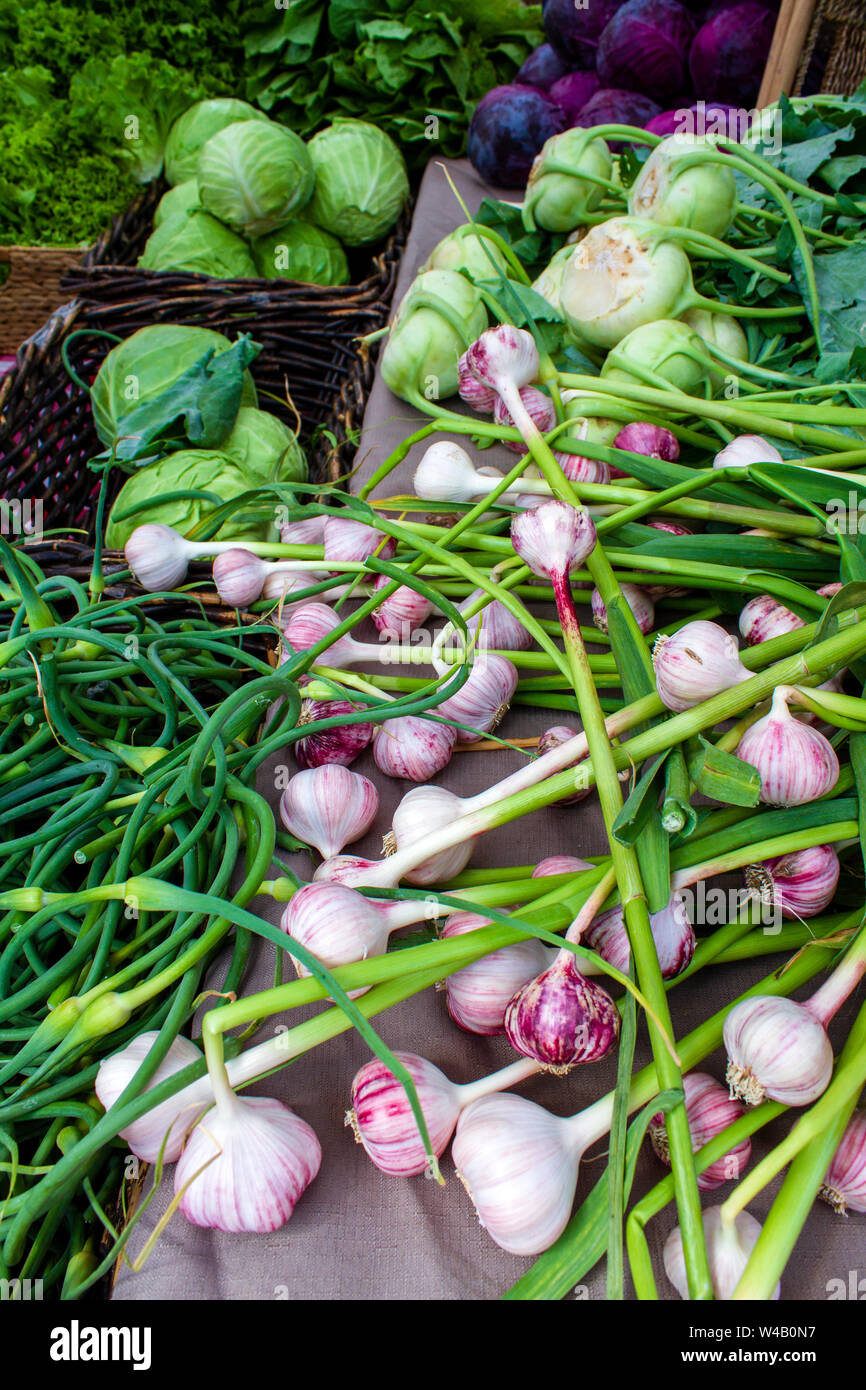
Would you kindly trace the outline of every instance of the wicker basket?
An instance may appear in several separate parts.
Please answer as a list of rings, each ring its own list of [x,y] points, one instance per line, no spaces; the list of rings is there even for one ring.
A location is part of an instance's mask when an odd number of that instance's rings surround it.
[[[816,12],[801,56],[794,90],[798,93],[818,91],[844,95],[851,95],[866,78],[866,3],[862,0],[818,0]]]
[[[0,288],[0,353],[13,353],[22,341],[34,333],[52,312],[68,297],[61,288],[61,280],[81,261],[85,248],[6,246],[0,248],[0,265],[9,265],[8,275]]]
[[[67,345],[68,358],[80,378],[91,382],[113,343],[100,332],[125,337],[147,323],[166,322],[206,326],[234,336],[247,331],[264,347],[251,369],[264,404],[295,430],[299,418],[314,480],[336,479],[347,466],[374,374],[370,354],[360,349],[356,338],[385,324],[411,217],[406,213],[363,283],[334,289],[274,281],[217,282],[202,276],[159,275],[108,262],[137,256],[147,236],[159,190],[151,189],[133,204],[68,277],[65,291],[69,298],[18,351],[16,369],[0,381],[0,489],[5,500],[43,499],[43,529],[79,530],[92,538],[98,477],[85,466],[102,448],[92,424],[88,396],[68,376],[60,353],[65,339],[73,330],[94,330],[93,336],[77,338]]]

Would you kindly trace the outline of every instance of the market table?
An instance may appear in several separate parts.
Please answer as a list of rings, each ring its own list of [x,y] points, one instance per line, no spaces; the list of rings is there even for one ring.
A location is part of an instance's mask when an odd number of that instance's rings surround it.
[[[291,1063],[284,1071],[251,1088],[251,1094],[278,1096],[314,1127],[324,1149],[321,1171],[286,1226],[272,1234],[235,1236],[195,1228],[175,1213],[139,1272],[120,1267],[113,1295],[116,1300],[497,1300],[533,1262],[500,1251],[480,1226],[447,1153],[443,1160],[444,1188],[420,1177],[406,1180],[386,1177],[373,1166],[343,1123],[353,1076],[370,1055],[361,1039],[351,1031]],[[417,1052],[436,1063],[455,1082],[470,1081],[509,1063],[515,1056],[504,1038],[484,1039],[460,1032],[449,1018],[442,993],[430,989],[376,1018],[373,1024],[391,1047]],[[783,1300],[842,1298],[866,1271],[863,1215],[844,1220],[816,1202],[783,1278]],[[550,854],[594,855],[608,852],[598,802],[594,796],[572,808],[548,808],[481,838],[472,861],[473,868],[536,863]],[[783,958],[771,957],[745,964],[716,967],[676,988],[670,997],[675,1029],[680,1036],[770,971]],[[429,252],[462,218],[440,165],[431,162],[424,178],[395,296],[397,304]],[[365,416],[356,482],[364,480],[421,418],[391,394],[377,375]],[[615,1085],[616,1055],[563,1077],[534,1076],[518,1092],[564,1116],[583,1108]],[[518,754],[504,751],[456,754],[438,781],[461,796],[470,795],[513,770]],[[381,805],[375,827],[352,851],[376,859],[395,806],[409,786],[380,776],[368,752],[352,766],[376,781]],[[498,730],[505,739],[536,735],[563,718],[553,712],[514,708]],[[139,1222],[127,1249],[134,1262],[168,1206],[172,1192],[170,1171]],[[649,1241],[661,1298],[677,1298],[662,1270],[661,1245],[677,1219],[671,1206],[649,1227]],[[273,982],[274,948],[255,938],[245,992],[267,988]],[[448,165],[471,213],[488,193],[466,160]],[[645,1144],[638,1166],[634,1195],[654,1185],[666,1171]],[[388,480],[380,495],[409,492],[421,445]],[[783,1137],[791,1123],[784,1117],[753,1138],[753,1162]],[[604,1262],[569,1295],[576,1300],[605,1298]],[[578,1202],[602,1172],[603,1143],[592,1150],[580,1173]],[[256,785],[277,810],[278,757],[260,768]],[[266,1023],[258,1040],[321,1009],[321,1004]],[[830,1029],[835,1043],[844,1038],[856,1006],[849,1001]],[[268,897],[250,904],[265,919],[277,923],[281,907]],[[749,1209],[760,1221],[779,1186],[767,1188]],[[510,467],[515,457],[498,447],[485,453],[484,462]],[[301,878],[311,878],[314,866],[308,855],[288,861]],[[725,1064],[721,1049],[700,1067],[722,1078]],[[636,1066],[652,1060],[644,1030],[637,1045]],[[705,1205],[724,1199],[728,1185],[704,1199]],[[375,629],[356,634],[375,640]]]

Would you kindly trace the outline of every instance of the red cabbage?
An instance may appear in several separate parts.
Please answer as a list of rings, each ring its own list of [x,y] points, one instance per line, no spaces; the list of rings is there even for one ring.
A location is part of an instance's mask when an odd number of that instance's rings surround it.
[[[518,71],[514,80],[516,84],[533,86],[548,91],[554,83],[568,73],[570,64],[550,43],[544,43],[533,50]]]
[[[629,88],[657,100],[676,98],[687,85],[689,49],[696,30],[695,20],[678,0],[628,0],[606,26],[600,38],[597,55],[597,69],[603,85],[612,88]]]
[[[581,8],[572,0],[545,0],[542,21],[545,33],[550,43],[575,67],[591,67],[595,64],[597,46],[602,30],[621,5],[623,0],[591,0]]]
[[[659,108],[656,102],[640,94],[620,89],[601,88],[590,100],[580,113],[575,125],[587,127],[611,123],[626,124],[644,128],[648,121],[659,114]],[[615,152],[622,148],[622,143],[608,140],[608,145]]]
[[[570,124],[575,124],[581,111],[600,88],[600,83],[595,71],[574,71],[556,81],[550,88],[550,98],[566,112]]]
[[[491,89],[478,103],[469,126],[467,152],[473,165],[485,182],[507,189],[524,187],[534,158],[548,138],[568,128],[568,121],[564,111],[551,100],[548,94],[535,87],[516,84],[508,84]]]
[[[691,75],[696,89],[707,99],[735,94],[738,102],[747,107],[752,106],[757,97],[775,25],[775,17],[772,12],[753,0],[746,2],[720,12],[700,28],[692,46],[689,62]]]
[[[708,133],[726,135],[731,140],[739,140],[748,130],[749,116],[739,108],[720,103],[707,102],[691,105],[685,113],[683,106],[665,111],[646,124],[646,130],[661,136],[684,132],[702,135]],[[690,124],[684,120],[686,113],[692,119]]]

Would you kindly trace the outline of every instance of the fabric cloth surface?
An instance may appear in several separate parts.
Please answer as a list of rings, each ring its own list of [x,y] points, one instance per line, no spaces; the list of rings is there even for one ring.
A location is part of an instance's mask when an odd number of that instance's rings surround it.
[[[497,1300],[533,1262],[501,1252],[480,1226],[447,1153],[442,1161],[444,1188],[421,1177],[403,1180],[384,1176],[373,1166],[343,1123],[353,1076],[371,1055],[356,1033],[349,1031],[251,1088],[250,1093],[278,1096],[315,1128],[323,1148],[322,1169],[285,1227],[267,1236],[236,1236],[195,1228],[176,1212],[140,1271],[121,1268],[113,1294],[116,1300]],[[388,1045],[428,1057],[456,1083],[477,1079],[515,1059],[505,1038],[482,1039],[459,1031],[447,1013],[443,994],[431,989],[372,1020]],[[782,1281],[783,1300],[844,1297],[865,1271],[864,1217],[838,1218],[827,1205],[816,1203]],[[550,854],[594,855],[608,850],[596,796],[574,807],[543,810],[481,838],[472,861],[472,868],[535,864]],[[782,958],[773,956],[746,964],[717,967],[688,981],[670,994],[675,1030],[681,1036],[777,966]],[[397,290],[397,303],[434,245],[463,219],[440,167],[431,162],[423,184]],[[393,397],[377,376],[366,413],[357,478],[364,480],[420,420],[415,411]],[[517,1091],[563,1116],[580,1110],[615,1085],[616,1056],[563,1077],[536,1076]],[[501,749],[494,753],[457,753],[436,782],[468,797],[516,768],[521,754]],[[352,766],[377,782],[381,804],[375,827],[352,851],[377,859],[393,810],[408,786],[381,776],[367,753]],[[507,738],[535,736],[554,723],[575,722],[577,716],[515,707],[498,731]],[[128,1253],[134,1261],[172,1198],[170,1169],[132,1236]],[[648,1228],[660,1297],[677,1298],[662,1268],[661,1245],[677,1220],[670,1206]],[[244,992],[266,988],[273,982],[274,950],[256,940]],[[455,161],[450,169],[471,213],[487,192],[467,161]],[[295,769],[290,754],[269,760],[259,772],[258,786],[277,810],[281,768]],[[424,445],[417,447],[379,491],[382,496],[411,492],[411,477]],[[635,1196],[658,1182],[666,1170],[645,1143],[635,1182]],[[590,1301],[606,1298],[604,1261],[566,1296]],[[604,1142],[593,1148],[581,1169],[577,1201],[586,1195],[603,1169]],[[753,1161],[784,1136],[792,1121],[783,1117],[753,1140]],[[319,1005],[267,1021],[255,1041],[320,1010]],[[250,907],[272,923],[279,921],[280,905],[263,896]],[[779,1185],[775,1182],[748,1208],[760,1221]],[[722,1079],[726,1060],[720,1049],[700,1067]],[[310,857],[298,855],[290,862],[302,878],[310,878],[315,866]],[[499,449],[486,451],[483,461],[509,467],[515,456]],[[854,1012],[849,1004],[833,1027],[834,1039],[842,1038]],[[644,1029],[640,1029],[636,1066],[652,1060]],[[730,1184],[704,1197],[706,1206],[723,1201]]]

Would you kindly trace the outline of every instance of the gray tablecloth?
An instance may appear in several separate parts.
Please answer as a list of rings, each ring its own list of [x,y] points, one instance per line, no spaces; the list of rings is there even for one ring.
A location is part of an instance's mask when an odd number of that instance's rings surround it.
[[[353,1076],[370,1055],[358,1036],[350,1032],[305,1056],[251,1091],[280,1097],[315,1128],[325,1153],[320,1173],[284,1228],[268,1236],[233,1236],[196,1229],[175,1213],[140,1272],[120,1271],[114,1299],[496,1300],[533,1262],[501,1252],[480,1227],[447,1155],[443,1161],[444,1188],[420,1178],[401,1180],[379,1174],[342,1124]],[[389,1011],[374,1022],[388,1045],[426,1055],[458,1083],[475,1079],[514,1059],[504,1038],[479,1039],[460,1032],[448,1017],[443,996],[431,990]],[[482,838],[472,867],[532,864],[555,852],[588,856],[608,849],[595,797],[574,808],[542,811]],[[829,1282],[864,1274],[864,1217],[841,1219],[820,1203],[813,1209],[783,1281],[783,1299],[823,1300],[837,1287]],[[423,185],[397,291],[398,301],[432,247],[462,219],[441,169],[431,163]],[[675,1029],[680,1036],[769,971],[772,961],[719,968],[686,983],[671,995]],[[520,1093],[562,1115],[578,1111],[614,1085],[616,1062],[614,1057],[560,1079],[537,1077],[520,1087]],[[367,410],[359,455],[364,461],[358,476],[363,480],[419,420],[377,380]],[[437,782],[467,796],[512,770],[519,755],[502,750],[494,754],[457,754]],[[360,853],[377,858],[394,808],[407,786],[380,776],[367,755],[353,766],[376,780],[382,801],[375,828],[357,847]],[[536,734],[561,719],[552,713],[514,709],[499,730],[508,738]],[[169,1177],[156,1194],[130,1241],[130,1257],[137,1257],[172,1195]],[[670,1207],[650,1227],[650,1241],[661,1297],[676,1298],[661,1268],[660,1246],[676,1219]],[[257,941],[245,988],[248,993],[269,986],[273,977],[273,950]],[[465,160],[450,166],[471,212],[487,192]],[[646,1145],[636,1177],[635,1194],[656,1183],[665,1172]],[[570,1297],[593,1300],[606,1296],[603,1262]],[[417,449],[385,486],[382,496],[410,490]],[[584,1196],[601,1172],[602,1143],[583,1167],[577,1197]],[[753,1151],[757,1157],[784,1135],[791,1121],[781,1120],[756,1138]],[[261,770],[257,785],[276,807],[275,758]],[[267,897],[251,904],[266,919],[277,922],[280,909]],[[285,1023],[295,1023],[315,1010],[270,1020],[259,1039]],[[774,1184],[749,1209],[760,1220],[777,1188]],[[720,1051],[701,1067],[722,1078],[724,1059]],[[304,878],[312,876],[313,862],[298,855],[293,865]],[[510,456],[502,450],[486,452],[484,461],[504,465]],[[638,1043],[638,1063],[651,1059],[644,1031]],[[848,1008],[833,1031],[841,1037],[852,1014]]]

